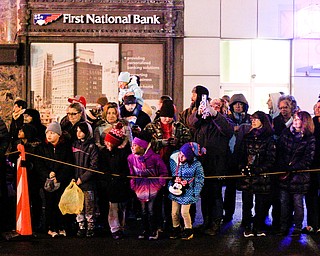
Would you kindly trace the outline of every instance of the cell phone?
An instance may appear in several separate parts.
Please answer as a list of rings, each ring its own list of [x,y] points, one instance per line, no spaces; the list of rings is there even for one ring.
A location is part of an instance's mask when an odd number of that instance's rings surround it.
[[[201,105],[206,106],[207,102],[207,95],[206,94],[202,94],[202,99],[200,103]]]

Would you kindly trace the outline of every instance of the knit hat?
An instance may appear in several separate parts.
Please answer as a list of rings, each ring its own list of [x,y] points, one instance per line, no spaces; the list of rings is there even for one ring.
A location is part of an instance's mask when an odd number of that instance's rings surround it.
[[[129,96],[125,96],[124,99],[124,104],[127,105],[132,104],[136,104],[137,102],[137,100],[135,96],[133,95],[127,95]]]
[[[121,72],[118,77],[118,82],[124,82],[128,83],[130,79],[130,73],[128,72]]]
[[[137,137],[135,137],[132,142],[132,143],[137,145],[145,149],[147,149],[149,143],[145,140],[141,139]]]
[[[32,117],[32,121],[35,122],[38,120],[41,120],[39,111],[35,109],[31,109],[29,108],[25,110],[23,114],[26,114]]]
[[[197,94],[197,98],[196,101],[195,106],[197,109],[200,105],[201,99],[202,101],[202,96],[203,94],[207,95],[208,98],[209,96],[209,92],[207,88],[201,85],[198,85],[194,87],[192,91],[193,92]]]
[[[124,141],[125,137],[124,133],[122,129],[123,126],[122,123],[118,123],[114,129],[113,127],[107,135],[106,134],[105,141],[109,142],[113,145],[117,147],[118,146]]]
[[[107,97],[100,97],[97,99],[97,103],[101,105],[103,108],[108,102],[108,101]]]
[[[53,122],[49,124],[46,130],[46,134],[49,130],[50,131],[57,133],[60,137],[62,134],[62,132],[61,127],[59,123],[55,121],[53,121]]]
[[[173,118],[174,116],[174,111],[175,113],[173,102],[172,100],[164,100],[160,109],[159,114],[160,117],[168,117]]]
[[[194,142],[187,142],[189,143],[185,143],[180,149],[180,151],[184,154],[187,159],[188,162],[192,162],[195,156],[201,156],[202,154],[206,154],[206,150],[205,148],[201,148],[200,145]]]
[[[80,95],[76,95],[76,96],[72,98],[68,98],[68,102],[71,103],[77,102],[80,103],[86,108],[86,101],[85,97]]]

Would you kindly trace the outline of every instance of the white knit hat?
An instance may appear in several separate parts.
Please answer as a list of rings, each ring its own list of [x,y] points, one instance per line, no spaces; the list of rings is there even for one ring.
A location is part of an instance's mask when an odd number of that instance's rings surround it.
[[[121,72],[119,76],[118,77],[118,82],[124,82],[128,83],[130,79],[130,73],[128,72]]]

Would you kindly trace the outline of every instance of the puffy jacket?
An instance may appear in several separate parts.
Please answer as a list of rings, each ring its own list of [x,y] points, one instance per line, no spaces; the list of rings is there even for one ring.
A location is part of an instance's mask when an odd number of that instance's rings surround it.
[[[314,157],[315,149],[315,138],[313,135],[307,136],[300,133],[296,133],[290,130],[290,128],[286,128],[282,133],[278,141],[277,148],[278,146],[278,152],[277,161],[278,171],[285,171],[288,175],[280,177],[280,188],[288,191],[291,193],[305,193],[308,191],[310,184],[310,174],[306,172],[302,173],[297,173],[294,171],[309,169],[312,163]]]
[[[98,170],[98,149],[93,138],[91,138],[84,141],[79,140],[79,139],[75,141],[72,145],[72,149],[74,158],[75,165],[85,167],[94,170]],[[76,167],[75,172],[75,179],[81,178],[82,184],[80,184],[80,188],[85,191],[94,190],[95,186],[94,177],[94,172]]]
[[[276,159],[276,146],[272,134],[267,134],[263,128],[258,130],[254,129],[245,135],[244,139],[241,144],[240,157],[240,171],[246,167],[246,166],[250,166],[252,176],[246,176],[243,178],[239,179],[238,185],[238,189],[241,190],[249,191],[256,194],[267,194],[271,192],[271,180],[270,176],[266,175],[260,175],[270,172],[275,163]]]
[[[190,164],[186,162],[180,164],[178,171],[176,170],[178,165],[178,157],[179,151],[172,154],[170,158],[170,166],[171,172],[173,177],[180,177],[188,182],[188,187],[184,193],[184,194],[180,196],[176,196],[170,193],[169,194],[169,199],[177,202],[180,204],[184,205],[196,203],[200,197],[200,193],[204,184],[204,174],[202,166],[200,162],[195,158],[193,162]],[[173,180],[169,180],[168,186],[173,184]]]
[[[154,152],[150,147],[147,152],[143,156],[139,156],[134,154],[129,155],[128,159],[128,163],[131,175],[142,177],[140,178],[133,178],[130,182],[132,190],[134,190],[137,196],[140,201],[148,201],[151,199],[155,198],[160,189],[166,184],[166,180],[161,178],[157,179],[148,179],[148,177],[161,177],[168,176],[168,172],[167,168],[165,164],[158,154],[154,153]]]
[[[110,202],[115,203],[125,202],[131,197],[132,193],[130,186],[130,180],[126,177],[130,174],[128,165],[127,158],[130,153],[130,146],[127,144],[125,148],[113,148],[110,152],[107,148],[103,148],[100,152],[99,162],[100,170],[106,174],[102,175],[97,173],[97,180],[100,186],[106,190],[108,199]]]

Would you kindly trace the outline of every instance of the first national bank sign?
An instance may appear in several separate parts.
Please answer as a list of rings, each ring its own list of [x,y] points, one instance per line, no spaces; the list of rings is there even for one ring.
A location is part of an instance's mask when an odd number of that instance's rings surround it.
[[[136,14],[129,14],[121,16],[120,15],[114,16],[116,15],[110,15],[106,14],[102,15],[92,14],[77,15],[67,14],[50,14],[34,14],[34,25],[46,25],[49,23],[54,22],[61,18],[64,24],[147,24],[154,25],[161,24],[160,20],[161,17],[157,15],[148,16],[144,16]]]

